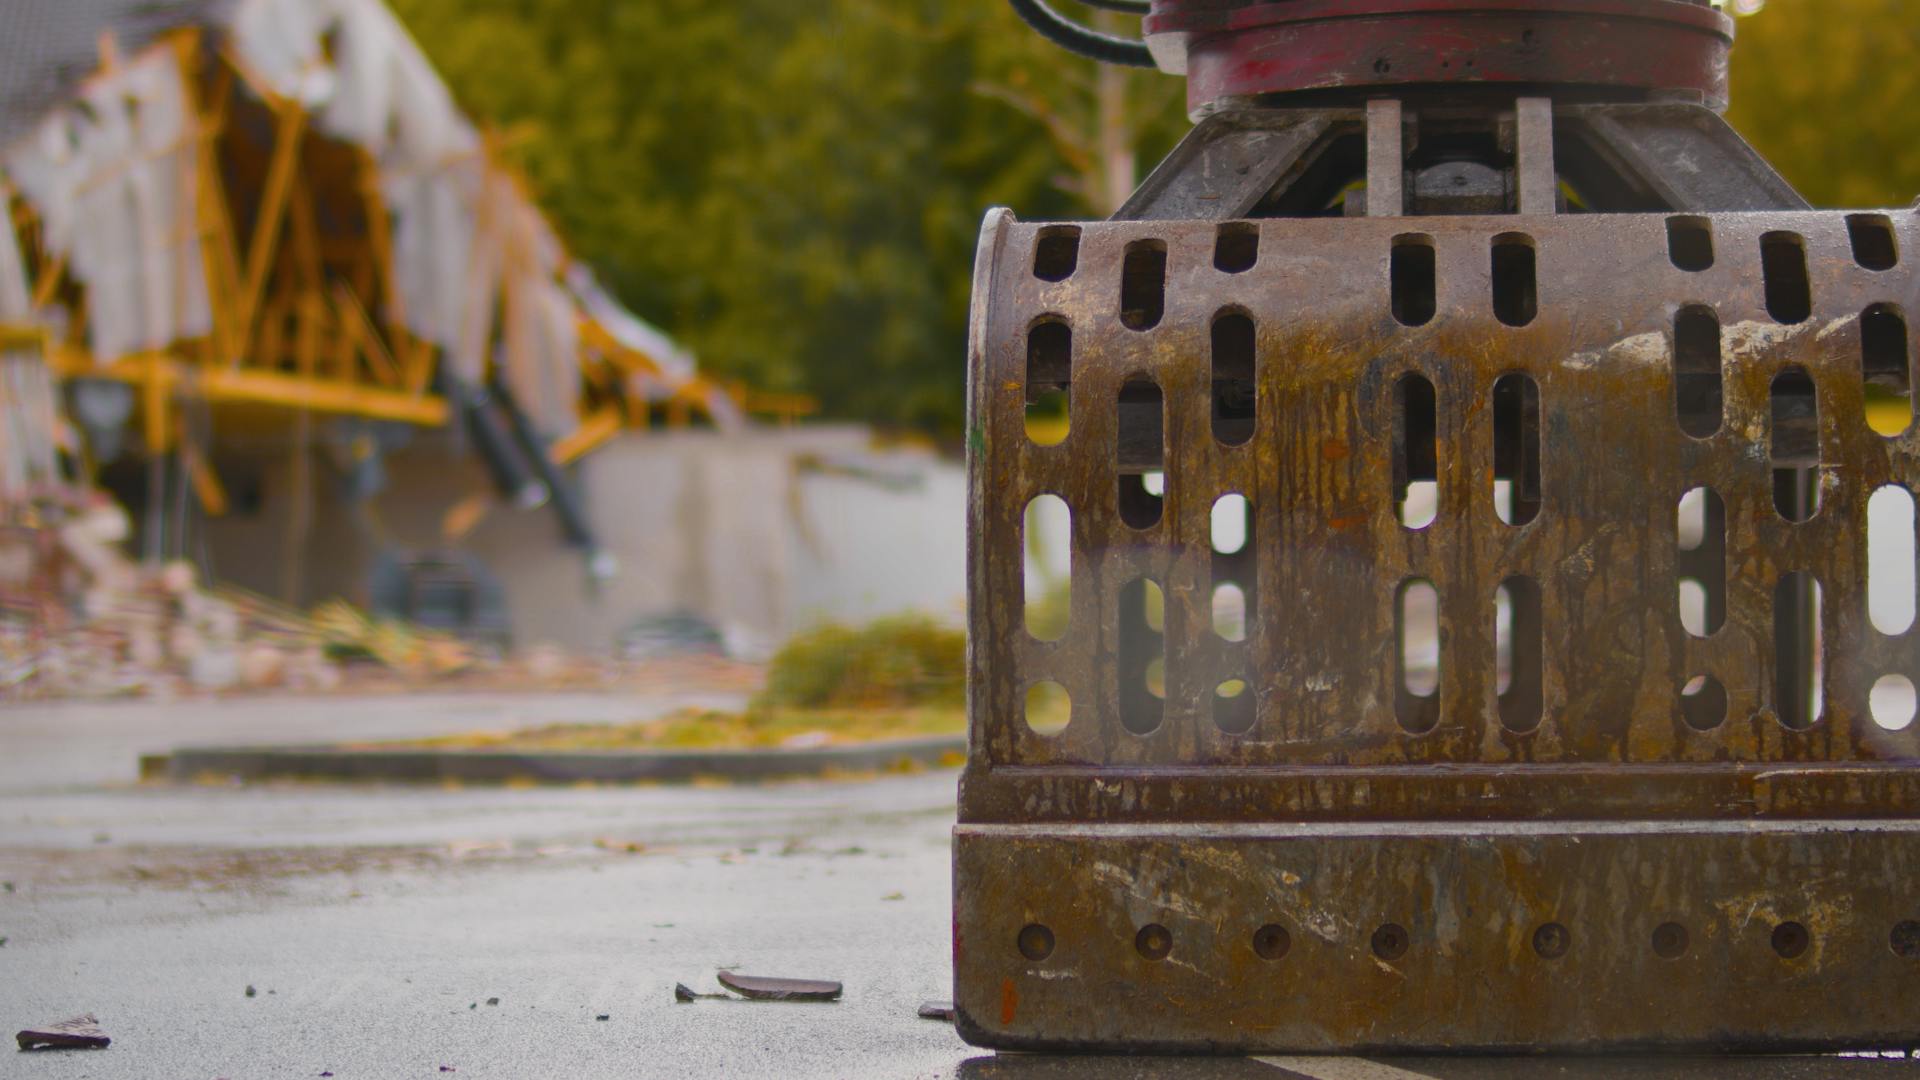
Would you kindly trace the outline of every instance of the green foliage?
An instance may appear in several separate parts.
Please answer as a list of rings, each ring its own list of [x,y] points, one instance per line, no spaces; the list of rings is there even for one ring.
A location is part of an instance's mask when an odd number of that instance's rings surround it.
[[[793,637],[771,660],[766,687],[753,703],[754,711],[779,708],[894,708],[926,704],[958,704],[963,700],[964,632],[921,615],[883,618],[858,629],[830,622]]]
[[[1920,111],[1913,107],[1920,99],[1920,17],[1911,0],[1769,0],[1757,14],[1740,19],[1732,64],[1730,120],[1813,204],[1842,207],[1907,206],[1920,192]]]
[[[1123,189],[1185,131],[1180,80],[1150,72],[1107,72],[1058,50],[1018,23],[1003,0],[740,0],[719,4],[690,0],[391,0],[468,111],[498,130],[567,242],[627,302],[693,348],[709,371],[819,396],[828,413],[957,434],[961,422],[965,320],[977,226],[986,208],[1006,204],[1026,218],[1103,216]],[[1733,122],[1818,204],[1905,205],[1920,189],[1920,26],[1908,0],[1774,0],[1742,22],[1733,65]],[[1099,16],[1109,29],[1131,30],[1129,20]]]
[[[1094,65],[1060,53],[1019,24],[1001,0],[743,0],[722,4],[680,0],[394,0],[395,7],[469,112],[509,134],[512,153],[569,245],[629,304],[692,347],[707,368],[769,389],[814,392],[828,412],[956,434],[961,424],[966,306],[979,221],[987,207],[1011,204],[1024,216],[1088,216],[1054,128],[1086,127]],[[1142,74],[1129,82],[1153,89],[1149,163],[1183,128],[1175,80]]]

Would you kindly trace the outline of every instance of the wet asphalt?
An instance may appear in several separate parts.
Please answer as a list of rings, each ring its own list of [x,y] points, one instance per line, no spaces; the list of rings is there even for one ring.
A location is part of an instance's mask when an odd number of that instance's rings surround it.
[[[6,1031],[93,1011],[115,1043],[105,1051],[0,1054],[0,1078],[435,1077],[926,1077],[930,1078],[1305,1077],[1315,1080],[1729,1077],[1792,1078],[1920,1076],[1909,1061],[1881,1059],[1125,1059],[993,1055],[965,1046],[947,1025],[915,1016],[921,1002],[950,996],[948,831],[952,823],[955,772],[739,787],[433,788],[207,784],[146,787],[135,782],[138,756],[182,743],[297,742],[422,734],[547,722],[634,719],[688,701],[725,705],[722,695],[664,699],[561,694],[7,706],[0,711],[0,1027]],[[712,992],[718,969],[843,980],[844,1000],[828,1005],[724,1001],[674,1002],[674,983]]]

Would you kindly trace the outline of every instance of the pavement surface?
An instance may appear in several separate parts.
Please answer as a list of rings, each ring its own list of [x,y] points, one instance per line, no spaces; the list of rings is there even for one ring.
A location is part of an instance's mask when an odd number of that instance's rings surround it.
[[[724,696],[636,700],[586,694],[10,706],[0,713],[0,1033],[93,1011],[115,1043],[108,1050],[0,1054],[0,1078],[437,1077],[846,1077],[1093,1078],[1156,1077],[1387,1080],[1920,1077],[1906,1059],[1138,1059],[994,1055],[966,1047],[947,1025],[916,1018],[921,1001],[949,997],[949,844],[955,772],[744,787],[423,788],[304,785],[139,786],[136,758],[187,742],[284,742],[411,735],[565,721],[629,721],[686,703],[729,704]],[[711,992],[720,967],[761,974],[843,979],[847,994],[837,1005],[673,1000],[674,982]]]

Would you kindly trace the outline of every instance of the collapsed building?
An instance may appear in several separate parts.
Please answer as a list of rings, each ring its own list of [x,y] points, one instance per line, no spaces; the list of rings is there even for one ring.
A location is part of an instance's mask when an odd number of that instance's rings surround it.
[[[299,606],[342,594],[396,614],[483,634],[506,632],[499,557],[565,545],[582,552],[590,581],[615,572],[572,469],[624,432],[660,428],[742,434],[751,413],[791,418],[811,408],[804,398],[757,394],[703,375],[688,352],[619,304],[565,248],[491,134],[463,114],[417,44],[380,0],[27,0],[0,14],[0,190],[14,227],[0,231],[0,497],[11,522],[49,512],[49,499],[76,480],[98,483],[127,508],[133,549],[154,563],[176,559]],[[466,542],[485,520],[506,521],[489,560]]]

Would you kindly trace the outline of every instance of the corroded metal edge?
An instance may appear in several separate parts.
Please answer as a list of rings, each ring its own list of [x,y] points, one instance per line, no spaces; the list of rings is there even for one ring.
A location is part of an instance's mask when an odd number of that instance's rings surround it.
[[[1920,865],[1920,822],[1638,823],[1125,826],[958,826],[955,838],[955,993],[957,1030],[972,1044],[1007,1049],[1191,1052],[1729,1050],[1765,1051],[1902,1048],[1920,1043],[1920,1025],[1908,1004],[1920,977],[1920,903],[1910,888]],[[1261,926],[1281,926],[1290,944],[1278,959],[1262,958],[1252,942]],[[1050,952],[1023,955],[1021,930],[1045,925]],[[1163,959],[1148,959],[1150,926],[1163,928],[1170,946]],[[1404,952],[1376,936],[1386,926],[1403,928]],[[1548,923],[1563,927],[1563,954],[1552,954]],[[1685,946],[1673,957],[1674,937],[1664,923],[1682,927]]]

